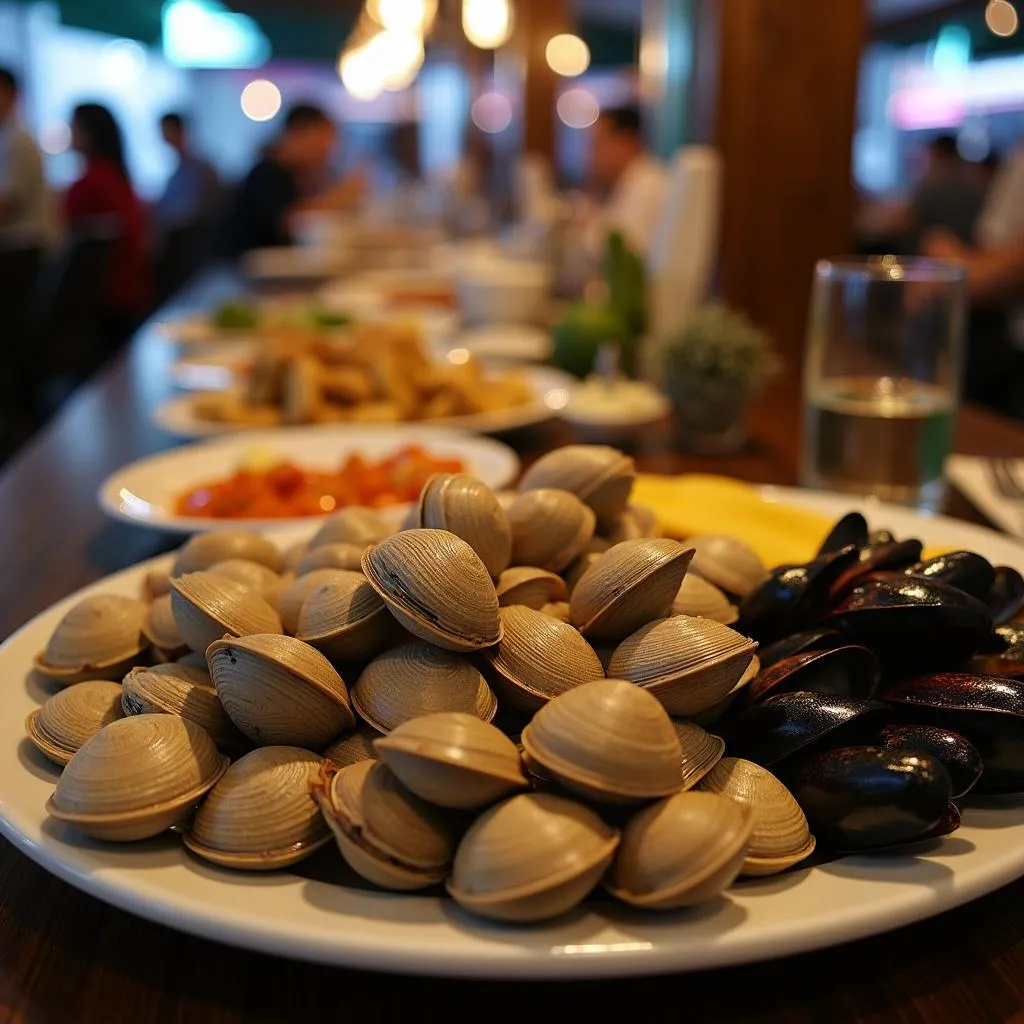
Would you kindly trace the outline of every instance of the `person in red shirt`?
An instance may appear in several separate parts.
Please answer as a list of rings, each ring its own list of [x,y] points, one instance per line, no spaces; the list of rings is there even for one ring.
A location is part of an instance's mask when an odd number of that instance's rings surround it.
[[[147,313],[150,301],[150,275],[143,208],[133,189],[125,161],[121,131],[112,113],[102,105],[87,102],[74,108],[71,124],[73,148],[83,156],[85,164],[81,177],[68,188],[64,201],[65,220],[71,231],[110,230],[115,236],[102,299],[101,324],[107,343],[116,348],[130,336]]]

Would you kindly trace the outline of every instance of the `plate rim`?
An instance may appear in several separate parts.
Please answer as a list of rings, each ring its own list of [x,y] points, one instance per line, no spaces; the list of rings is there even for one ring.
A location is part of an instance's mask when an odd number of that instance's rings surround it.
[[[325,439],[331,435],[361,435],[416,434],[409,441],[423,438],[423,444],[437,443],[466,444],[491,449],[495,456],[506,460],[503,482],[490,485],[496,490],[507,486],[516,479],[522,466],[518,452],[500,440],[457,428],[429,425],[418,427],[405,424],[385,425],[320,424],[286,426],[228,433],[206,437],[141,457],[110,472],[97,488],[96,499],[101,510],[113,520],[180,535],[231,529],[247,529],[265,532],[294,527],[313,528],[327,519],[327,515],[275,520],[168,516],[157,519],[137,516],[123,510],[118,499],[118,485],[125,475],[146,465],[170,462],[187,457],[194,448],[243,447],[258,446],[264,438],[309,433],[322,434]],[[407,503],[390,510],[407,507]]]
[[[165,888],[161,897],[139,881],[147,872],[133,872],[128,887],[118,883],[117,851],[89,851],[90,870],[77,870],[66,859],[77,847],[42,833],[38,843],[8,818],[9,803],[0,778],[0,832],[42,867],[83,891],[137,915],[194,935],[281,956],[359,968],[441,976],[504,978],[569,978],[632,976],[703,969],[771,959],[855,940],[931,917],[998,888],[1024,874],[1024,844],[1017,842],[995,870],[955,875],[943,886],[920,884],[900,890],[899,899],[872,902],[853,902],[840,914],[816,923],[815,930],[787,931],[787,919],[774,915],[767,929],[749,937],[728,925],[729,942],[704,941],[694,945],[694,933],[677,942],[647,942],[550,946],[543,949],[487,941],[493,929],[458,930],[448,943],[426,941],[420,921],[405,921],[418,929],[411,938],[393,935],[394,924],[364,914],[359,918],[369,929],[333,937],[324,943],[313,929],[304,937],[302,918],[285,928],[272,914],[240,915],[236,907],[212,909],[194,895]],[[828,864],[734,890],[728,903],[753,906],[761,895],[772,897],[795,877],[808,880],[823,875],[844,890],[866,880],[874,891],[879,881],[907,881],[889,876],[877,877],[878,857],[852,857],[834,863],[847,868],[836,876]],[[839,505],[864,507],[879,516],[894,507],[846,496],[769,486],[757,489],[766,501],[803,507],[834,515]],[[65,597],[24,624],[0,646],[0,659],[14,642],[76,600],[83,591],[96,590],[118,581],[125,585],[148,569],[170,564],[171,555],[162,555],[111,574]],[[1024,545],[1019,540],[976,525],[942,517],[920,517],[940,530],[1013,548],[1024,565]],[[1011,806],[1017,817],[999,831],[1008,839],[1024,836],[1024,797],[988,813],[1002,813]],[[278,889],[267,885],[268,900],[278,892],[290,899],[293,887],[307,881],[290,875]],[[231,877],[245,893],[260,887],[261,879]],[[280,544],[296,537],[300,530],[282,529],[269,532]],[[419,896],[422,908],[435,911],[448,901]],[[675,922],[674,927],[700,929],[702,917]],[[410,897],[386,895],[367,902],[383,905]],[[345,888],[343,899],[361,903],[362,891]],[[614,926],[622,911],[603,918]],[[559,930],[554,925],[538,929],[546,935]],[[583,920],[603,919],[588,909]],[[450,929],[451,921],[442,915],[441,924]],[[220,886],[226,877],[214,871]],[[901,517],[910,514],[904,509],[894,509]],[[211,869],[198,867],[200,878]],[[352,921],[341,913],[338,921]]]

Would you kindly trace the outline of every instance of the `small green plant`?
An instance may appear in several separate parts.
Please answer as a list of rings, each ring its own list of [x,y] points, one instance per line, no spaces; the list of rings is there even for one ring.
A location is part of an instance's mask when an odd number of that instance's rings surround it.
[[[692,388],[705,387],[709,390],[731,390],[749,395],[757,392],[778,372],[779,362],[770,338],[744,315],[721,304],[712,304],[699,309],[681,329],[663,338],[658,350],[658,361],[665,382],[685,383]]]

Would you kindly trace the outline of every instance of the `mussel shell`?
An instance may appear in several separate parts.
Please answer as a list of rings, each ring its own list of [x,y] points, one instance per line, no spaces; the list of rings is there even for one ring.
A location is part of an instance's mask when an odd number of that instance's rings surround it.
[[[989,560],[973,552],[960,550],[939,555],[927,560],[915,563],[904,570],[906,575],[934,580],[953,586],[981,600],[985,600],[991,591],[995,580],[995,571]]]
[[[970,663],[969,668],[972,673],[1020,678],[1024,678],[1024,625],[1016,622],[997,626],[980,651],[975,654]]]
[[[985,600],[992,614],[995,624],[1001,625],[1014,619],[1024,606],[1024,577],[1015,569],[1005,566],[997,566],[995,570],[995,580]]]
[[[727,754],[749,760],[771,769],[776,776],[785,769],[787,761],[799,752],[809,753],[823,748],[872,742],[881,727],[891,719],[892,711],[880,701],[852,699],[811,692],[794,692],[771,697],[751,707],[733,721],[726,732]]]
[[[953,789],[952,798],[957,799],[969,792],[977,782],[983,770],[983,763],[977,749],[958,733],[938,727],[918,724],[891,724],[882,729],[879,740],[881,746],[902,749],[930,755],[938,760],[949,774]]]
[[[946,815],[952,795],[950,778],[938,760],[926,754],[885,747],[849,746],[827,751],[803,759],[790,776],[790,789],[807,816],[814,834],[821,844],[841,852],[875,849],[918,840],[940,823]]]
[[[975,788],[974,792],[1024,792],[1024,682],[1002,677],[972,675],[967,673],[939,673],[903,682],[887,688],[882,696],[902,721],[932,725],[958,733],[976,748],[985,766]]]
[[[747,689],[747,700],[752,703],[762,700],[768,696],[786,692],[809,691],[860,699],[869,699],[874,695],[879,679],[879,666],[874,654],[866,647],[846,645],[827,650],[805,652],[783,659],[767,669],[762,670]]]
[[[793,633],[767,646],[759,647],[758,654],[762,670],[768,669],[778,661],[804,652],[824,650],[843,645],[845,642],[841,634],[835,630],[820,627]]]
[[[992,618],[985,605],[960,590],[941,583],[907,576],[901,580],[891,579],[868,582],[856,588],[825,621],[825,625],[836,628],[852,643],[871,648],[885,667],[909,667],[917,671],[958,667],[978,649],[992,630]]]
[[[826,553],[803,565],[790,565],[777,567],[764,582],[743,600],[740,606],[740,631],[760,642],[770,643],[787,635],[816,625],[827,612],[830,604],[830,592],[835,580],[857,562],[857,548],[849,546],[838,551]]]
[[[869,531],[867,521],[860,512],[852,511],[840,518],[834,525],[822,543],[817,553],[821,555],[837,551],[851,545],[859,549],[868,545]]]
[[[860,550],[857,561],[846,569],[833,584],[831,597],[834,602],[841,600],[866,577],[873,573],[885,571],[904,571],[907,567],[920,562],[923,548],[921,542],[915,539],[902,541],[889,540],[878,544],[871,544]]]

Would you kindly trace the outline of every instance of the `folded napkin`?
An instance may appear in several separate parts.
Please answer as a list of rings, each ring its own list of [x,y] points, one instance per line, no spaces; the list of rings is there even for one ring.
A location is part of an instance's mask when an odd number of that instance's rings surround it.
[[[1002,496],[993,483],[986,459],[982,457],[957,455],[950,458],[947,463],[947,477],[975,507],[1006,532],[1018,536],[1024,536],[1024,501],[1017,501]],[[1024,460],[1015,460],[1019,478],[1024,481]]]

